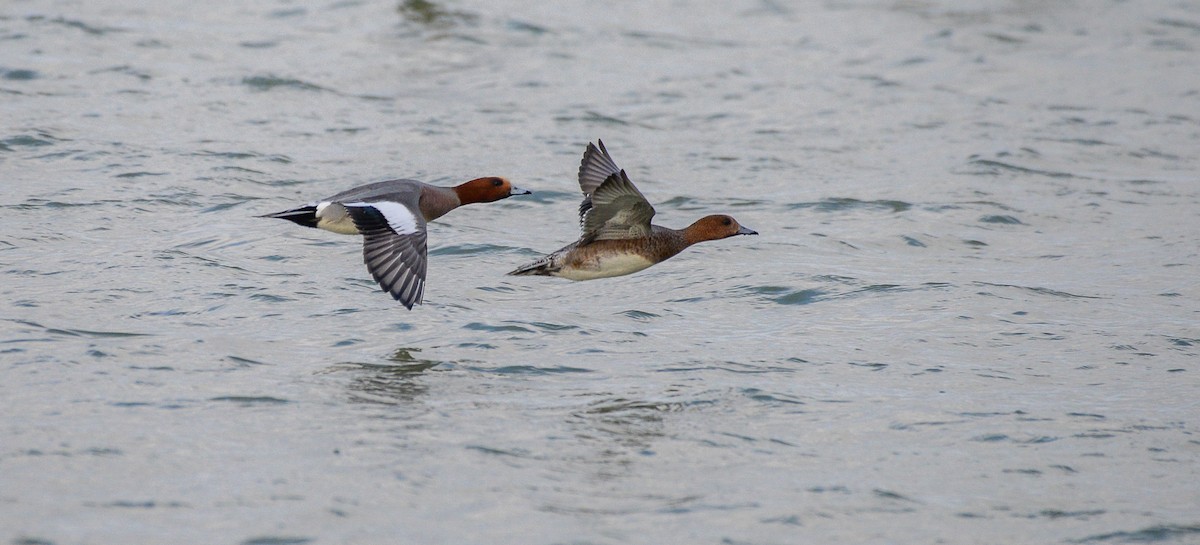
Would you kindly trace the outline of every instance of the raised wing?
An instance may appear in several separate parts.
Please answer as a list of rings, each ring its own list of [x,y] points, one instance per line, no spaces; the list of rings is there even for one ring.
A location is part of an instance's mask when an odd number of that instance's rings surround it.
[[[598,139],[599,146],[589,143],[582,159],[578,174],[578,179],[581,190],[585,195],[590,195],[610,176],[618,173],[620,169],[606,150],[602,141]]]
[[[611,175],[585,200],[589,205],[580,218],[583,234],[580,244],[586,244],[595,240],[609,240],[647,237],[651,231],[651,221],[656,211],[629,179],[622,169],[616,173]]]
[[[597,140],[598,146],[589,142],[579,168],[578,177],[580,188],[584,196],[579,209],[581,230],[587,231],[583,226],[585,216],[592,206],[591,195],[611,176],[621,171],[605,148],[602,140]]]

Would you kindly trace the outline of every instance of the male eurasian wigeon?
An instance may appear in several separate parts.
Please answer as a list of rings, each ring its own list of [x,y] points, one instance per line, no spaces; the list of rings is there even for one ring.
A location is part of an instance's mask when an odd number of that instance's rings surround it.
[[[422,302],[426,274],[427,248],[426,222],[434,220],[464,204],[499,201],[513,195],[531,194],[530,191],[514,187],[507,179],[500,177],[484,177],[475,179],[454,187],[438,187],[414,180],[401,179],[379,182],[357,187],[300,207],[259,217],[286,219],[304,226],[318,228],[341,234],[364,235],[364,259],[369,271],[382,288],[409,309]]]
[[[739,235],[758,235],[755,231],[742,226],[729,215],[709,215],[680,230],[650,224],[655,210],[608,154],[602,141],[598,141],[599,147],[589,143],[579,167],[578,180],[584,196],[579,210],[582,235],[578,241],[540,259],[511,271],[508,275],[543,275],[563,277],[572,280],[586,280],[631,274],[671,258],[692,244]]]

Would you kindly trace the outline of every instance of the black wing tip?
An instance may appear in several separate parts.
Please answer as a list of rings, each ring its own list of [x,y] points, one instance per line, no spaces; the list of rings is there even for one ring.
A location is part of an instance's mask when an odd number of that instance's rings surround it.
[[[611,155],[607,151],[602,139],[597,138],[595,145],[589,141],[587,149],[588,152],[600,154],[612,161]]]
[[[412,278],[411,280],[401,283],[395,283],[389,286],[384,284],[382,279],[373,273],[372,275],[380,286],[382,290],[387,293],[394,299],[411,311],[415,305],[423,304],[423,300],[424,282],[418,278]],[[405,289],[411,282],[416,283],[407,289]]]
[[[406,309],[411,311],[415,305],[419,304],[423,304],[423,301],[419,298],[411,300],[405,300],[402,295],[403,294],[393,293],[387,292],[397,301],[401,303]]]
[[[591,161],[592,155],[601,155],[612,162],[612,158],[607,151],[603,142],[601,139],[597,139],[596,143],[588,142],[586,149],[580,164],[581,173]]]

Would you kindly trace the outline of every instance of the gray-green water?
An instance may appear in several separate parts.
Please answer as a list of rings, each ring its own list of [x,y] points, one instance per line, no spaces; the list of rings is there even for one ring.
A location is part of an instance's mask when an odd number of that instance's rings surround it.
[[[29,0],[0,5],[0,543],[16,545],[129,543],[268,544],[459,543],[532,544],[1053,543],[1200,542],[1200,10],[1196,2],[854,1],[796,2],[288,2],[240,3]],[[359,240],[254,217],[370,181],[409,176],[447,185],[480,175],[504,175],[537,194],[458,210],[433,225],[426,304],[409,313],[375,287],[361,262]],[[600,137],[658,210],[657,223],[678,228],[708,213],[730,213],[762,235],[707,243],[637,275],[585,283],[503,276],[504,272],[577,236],[575,170],[586,142]]]

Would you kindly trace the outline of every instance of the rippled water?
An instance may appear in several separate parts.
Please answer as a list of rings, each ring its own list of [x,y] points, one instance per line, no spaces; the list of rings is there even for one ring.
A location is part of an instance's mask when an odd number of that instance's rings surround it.
[[[1193,2],[876,1],[672,3],[347,1],[222,4],[173,1],[64,3],[38,0],[0,5],[0,309],[0,542],[22,545],[109,543],[299,544],[304,543],[1200,543],[1200,243],[1200,8]],[[408,176],[448,185],[480,175],[504,175],[537,194],[458,210],[433,224],[426,304],[409,313],[380,291],[363,268],[358,240],[253,217],[367,182]],[[708,213],[729,213],[762,234],[703,244],[637,275],[583,283],[502,274],[576,237],[576,168],[586,142],[600,137],[658,210],[657,223],[678,228]]]

